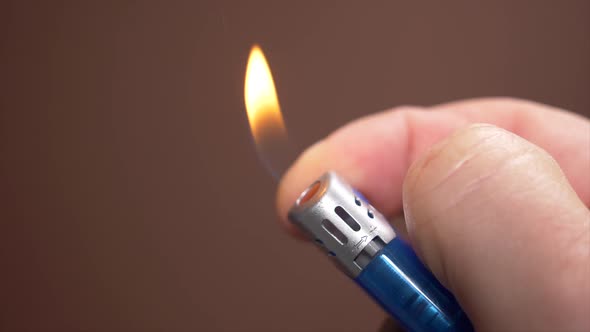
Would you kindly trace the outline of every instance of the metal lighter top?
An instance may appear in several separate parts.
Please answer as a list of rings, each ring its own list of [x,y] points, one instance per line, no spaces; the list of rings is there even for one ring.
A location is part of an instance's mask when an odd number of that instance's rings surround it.
[[[385,218],[366,201],[360,194],[356,192],[333,172],[327,172],[302,193],[289,212],[289,219],[295,223],[313,238],[317,244],[324,248],[351,277],[356,277],[371,260],[374,255],[396,236],[395,232]]]

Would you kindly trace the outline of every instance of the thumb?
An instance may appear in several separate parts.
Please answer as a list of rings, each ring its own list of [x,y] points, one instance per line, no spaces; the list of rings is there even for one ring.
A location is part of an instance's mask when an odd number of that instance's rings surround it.
[[[490,125],[475,125],[460,130],[444,141],[436,145],[411,167],[404,183],[403,198],[407,224],[413,246],[440,281],[452,291],[478,330],[511,331],[565,331],[590,330],[590,213],[571,187],[556,162],[542,149],[511,133]]]

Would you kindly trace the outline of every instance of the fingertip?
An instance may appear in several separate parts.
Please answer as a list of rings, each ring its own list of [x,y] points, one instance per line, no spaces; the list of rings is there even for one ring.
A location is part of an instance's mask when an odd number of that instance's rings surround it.
[[[372,204],[386,216],[397,216],[401,211],[401,194],[402,182],[410,160],[432,141],[436,141],[452,128],[456,127],[463,121],[450,114],[430,114],[422,108],[406,106],[375,114],[356,120],[337,130],[324,139],[305,150],[284,175],[278,187],[276,205],[280,221],[290,233],[300,236],[300,232],[290,223],[287,217],[289,209],[303,190],[326,171],[335,171],[352,186],[370,200]]]

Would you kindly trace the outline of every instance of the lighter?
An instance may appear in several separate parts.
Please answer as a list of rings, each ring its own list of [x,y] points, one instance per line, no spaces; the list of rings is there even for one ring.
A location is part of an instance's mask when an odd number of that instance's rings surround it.
[[[422,264],[409,246],[400,239],[382,215],[348,185],[334,173],[330,172],[322,176],[301,194],[290,211],[289,218],[314,239],[316,243],[328,253],[336,263],[407,329],[411,331],[472,331],[471,324],[453,297]],[[255,44],[251,50],[247,66],[244,92],[246,109],[259,156],[271,173],[277,178],[287,169],[291,162],[289,144],[270,68],[260,47]]]
[[[471,323],[452,295],[419,260],[409,245],[399,238],[385,218],[370,205],[368,201],[333,172],[328,172],[308,187],[299,197],[289,212],[289,219],[311,237],[334,261],[408,331],[473,331]]]

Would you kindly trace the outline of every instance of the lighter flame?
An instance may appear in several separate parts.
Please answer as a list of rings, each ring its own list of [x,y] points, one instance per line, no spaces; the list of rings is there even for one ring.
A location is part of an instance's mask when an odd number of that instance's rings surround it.
[[[286,131],[277,96],[271,72],[260,46],[254,45],[251,50],[246,71],[244,96],[247,113],[250,125],[256,144],[260,145],[263,140],[267,140],[278,139],[274,136],[280,135],[284,139],[286,135]]]

